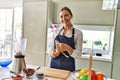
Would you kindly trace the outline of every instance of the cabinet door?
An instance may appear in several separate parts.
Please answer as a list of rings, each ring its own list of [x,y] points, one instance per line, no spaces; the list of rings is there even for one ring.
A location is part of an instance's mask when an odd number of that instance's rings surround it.
[[[45,57],[45,45],[46,41],[45,43],[46,39],[46,19],[47,15],[46,17],[47,13],[47,1],[41,0],[43,1],[24,1],[23,8],[23,36],[27,38],[28,40],[26,54],[25,53],[26,57],[26,61],[28,64],[37,65],[43,66],[44,65]]]
[[[88,24],[103,25],[113,25],[114,23],[114,10],[102,10],[102,0],[81,0],[69,1],[66,0],[62,1],[53,1],[54,5],[52,6],[54,6],[53,11],[54,9],[53,16],[54,14],[53,23],[60,23],[59,17],[58,13],[59,15],[59,11],[62,7],[66,6],[70,8],[73,14],[73,17],[72,22],[75,24]]]

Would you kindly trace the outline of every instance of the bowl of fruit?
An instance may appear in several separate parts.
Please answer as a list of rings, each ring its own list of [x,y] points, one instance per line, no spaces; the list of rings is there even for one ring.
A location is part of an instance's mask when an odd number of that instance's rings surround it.
[[[88,69],[84,69],[86,68],[78,70],[73,71],[73,79],[76,80],[88,80],[88,77],[89,73]],[[100,72],[96,72],[96,71],[92,69],[91,72],[91,80],[107,80],[106,76],[102,73]]]

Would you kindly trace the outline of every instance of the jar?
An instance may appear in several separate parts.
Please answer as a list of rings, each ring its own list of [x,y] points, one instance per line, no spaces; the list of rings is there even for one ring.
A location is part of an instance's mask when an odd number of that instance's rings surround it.
[[[40,74],[36,74],[36,80],[45,80],[45,75],[41,73]]]

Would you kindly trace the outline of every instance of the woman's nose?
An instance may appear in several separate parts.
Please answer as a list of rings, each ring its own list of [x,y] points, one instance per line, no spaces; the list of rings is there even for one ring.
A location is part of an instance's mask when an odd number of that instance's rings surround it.
[[[66,17],[63,17],[63,20],[66,20]]]

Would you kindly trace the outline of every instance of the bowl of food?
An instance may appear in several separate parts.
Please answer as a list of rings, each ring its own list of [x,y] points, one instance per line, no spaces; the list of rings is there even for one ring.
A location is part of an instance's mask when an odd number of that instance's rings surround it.
[[[11,76],[12,80],[23,80],[23,76],[19,75],[14,75],[16,76]]]
[[[12,60],[10,59],[0,59],[0,66],[2,67],[6,67],[11,64]]]
[[[40,80],[45,80],[45,74],[41,73],[40,74],[38,73],[37,72],[36,77],[37,79]]]
[[[23,69],[23,71],[26,75],[26,77],[30,77],[31,76],[35,73],[35,69],[30,68],[27,68]]]
[[[73,79],[74,80],[88,80],[89,71],[88,70],[84,68],[85,69],[81,69],[73,71],[72,75]],[[106,76],[101,72],[98,72],[92,69],[91,72],[91,80],[107,80]]]

